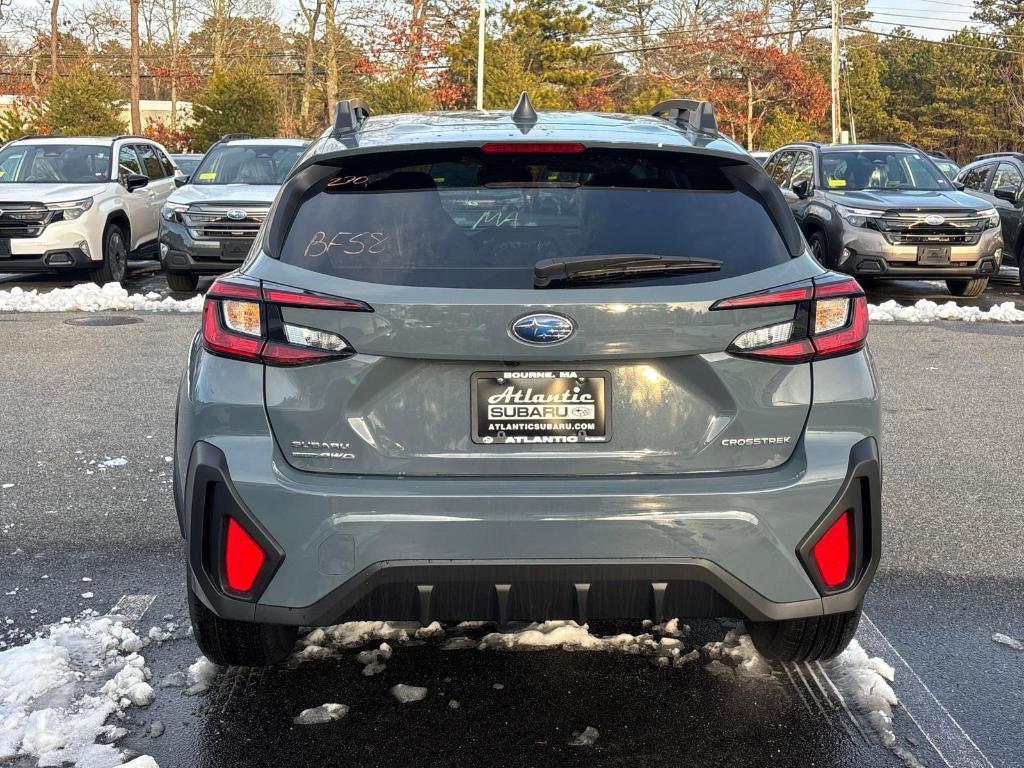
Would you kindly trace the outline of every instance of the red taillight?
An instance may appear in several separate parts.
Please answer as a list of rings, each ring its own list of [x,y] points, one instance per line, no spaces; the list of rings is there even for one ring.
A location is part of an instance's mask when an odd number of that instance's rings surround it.
[[[786,363],[799,363],[846,354],[863,348],[868,332],[868,315],[867,302],[862,289],[856,281],[841,275],[831,274],[813,280],[719,301],[712,306],[711,310],[734,310],[794,304],[794,319],[752,329],[737,336],[728,349],[731,354]]]
[[[266,559],[266,555],[260,546],[241,525],[232,518],[228,518],[224,559],[226,585],[232,590],[243,593],[251,590]]]
[[[215,281],[207,294],[203,312],[203,339],[205,348],[215,354],[273,365],[300,365],[351,356],[354,352],[339,334],[284,322],[279,309],[283,306],[348,311],[373,312],[372,306],[360,301],[308,292],[270,284],[264,285],[235,277]]]
[[[585,152],[586,146],[580,143],[558,142],[492,142],[481,145],[481,152],[488,154],[572,154]]]
[[[812,550],[813,558],[823,584],[831,590],[842,585],[849,579],[853,551],[852,521],[849,510],[833,523],[815,544]]]

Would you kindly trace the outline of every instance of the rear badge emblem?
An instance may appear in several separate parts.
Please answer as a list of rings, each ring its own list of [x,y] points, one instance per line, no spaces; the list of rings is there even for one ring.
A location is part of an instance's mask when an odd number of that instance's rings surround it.
[[[226,217],[232,220],[239,221],[245,219],[247,215],[244,210],[237,209],[233,209],[226,212]]]
[[[929,215],[925,218],[925,223],[931,226],[937,226],[941,225],[945,222],[945,218],[940,215],[933,214]]]
[[[545,345],[561,343],[570,338],[575,331],[575,325],[573,321],[561,315],[550,313],[532,313],[524,316],[514,321],[510,328],[510,334],[517,340],[527,344],[538,345]]]

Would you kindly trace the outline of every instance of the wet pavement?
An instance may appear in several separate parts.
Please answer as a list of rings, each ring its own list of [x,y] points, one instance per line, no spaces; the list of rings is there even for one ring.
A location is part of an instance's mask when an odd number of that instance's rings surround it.
[[[770,679],[715,675],[704,660],[677,668],[658,667],[649,658],[598,652],[442,651],[437,640],[397,648],[384,673],[364,678],[354,649],[292,667],[224,672],[203,694],[158,685],[168,675],[185,670],[200,656],[187,628],[181,546],[170,496],[169,464],[175,391],[198,316],[137,315],[143,322],[114,328],[65,325],[73,315],[3,315],[4,343],[19,355],[0,369],[0,389],[5,393],[0,463],[0,519],[0,617],[11,619],[0,638],[17,644],[33,631],[90,607],[104,613],[125,595],[145,595],[135,631],[175,622],[173,638],[144,650],[158,695],[149,708],[129,708],[121,748],[153,755],[162,766],[478,766],[494,763],[515,766],[914,766],[913,760],[930,768],[1022,768],[1024,762],[1024,653],[992,642],[995,631],[1024,640],[1024,561],[1021,557],[1020,469],[1024,462],[1024,403],[1019,396],[1024,327],[956,323],[875,325],[870,342],[884,393],[884,555],[857,639],[896,668],[895,690],[905,706],[896,709],[894,727],[901,756],[880,746],[862,715],[837,695],[827,671],[812,665],[777,665]],[[352,711],[340,722],[308,727],[292,724],[299,711],[328,702],[346,703]],[[872,302],[944,297],[934,285],[905,284],[899,297],[872,291]],[[402,706],[388,692],[399,682],[429,688],[425,701]],[[687,648],[723,637],[722,624],[697,622]],[[143,268],[127,286],[133,291],[159,290],[163,277]],[[569,746],[570,738],[590,725],[601,733],[594,746]],[[983,301],[1024,300],[1010,283],[988,292]],[[128,463],[100,471],[93,462],[123,456]],[[150,736],[155,720],[166,728],[159,737]]]

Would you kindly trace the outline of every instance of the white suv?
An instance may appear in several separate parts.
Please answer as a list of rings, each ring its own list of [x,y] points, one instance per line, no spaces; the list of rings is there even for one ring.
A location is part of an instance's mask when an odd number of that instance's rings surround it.
[[[0,272],[87,272],[90,279],[100,284],[123,281],[129,257],[156,258],[159,213],[167,197],[184,180],[162,146],[143,137],[119,136],[115,137],[28,137],[10,142],[0,150]]]

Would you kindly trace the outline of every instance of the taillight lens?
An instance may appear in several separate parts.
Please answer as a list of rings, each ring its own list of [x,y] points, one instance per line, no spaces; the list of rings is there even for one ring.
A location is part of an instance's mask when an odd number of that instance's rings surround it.
[[[812,550],[812,555],[823,584],[830,589],[838,588],[849,580],[851,565],[853,561],[853,542],[852,519],[849,511],[842,514],[828,529],[815,544]]]
[[[225,582],[231,590],[244,593],[251,590],[266,559],[266,555],[261,547],[245,529],[232,518],[228,518],[224,558],[225,574]]]
[[[868,315],[867,302],[862,289],[855,280],[833,273],[816,279],[757,293],[722,300],[712,306],[712,310],[733,309],[747,309],[784,305],[794,305],[794,320],[752,329],[737,336],[727,350],[737,356],[751,357],[786,363],[799,363],[847,354],[863,347],[868,333]]]
[[[281,306],[349,311],[372,312],[373,308],[361,301],[323,295],[269,284],[263,285],[238,276],[227,279],[218,279],[209,290],[204,306],[203,337],[205,348],[215,354],[272,365],[300,365],[351,356],[355,352],[343,337],[331,332],[284,322],[281,313]]]

